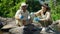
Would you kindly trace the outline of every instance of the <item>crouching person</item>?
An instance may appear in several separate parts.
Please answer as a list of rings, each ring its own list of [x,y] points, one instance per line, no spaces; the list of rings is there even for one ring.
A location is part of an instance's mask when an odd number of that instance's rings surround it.
[[[16,21],[16,25],[21,26],[19,27],[13,28],[8,31],[11,32],[13,34],[22,34],[23,32],[24,25],[26,25],[27,20],[29,13],[29,11],[27,9],[27,4],[23,2],[22,4],[21,2],[21,6],[20,9],[16,12],[15,17]]]
[[[45,3],[41,6],[41,10],[40,10],[34,14],[39,18],[35,18],[34,20],[40,22],[40,23],[42,26],[42,31],[40,32],[46,32],[47,26],[48,28],[50,24],[51,26],[52,22],[51,16],[50,7],[48,6],[49,5]]]
[[[29,30],[32,29],[32,25],[30,29],[30,26],[32,22],[29,20],[31,20],[29,15],[29,11],[26,9],[27,7],[26,3],[22,3],[20,9],[17,11],[15,16],[16,22],[17,25],[21,27],[19,27],[13,28],[8,31],[12,34],[25,34],[26,32],[25,33],[26,29],[28,29],[29,33],[30,32],[32,31],[30,31]],[[27,32],[27,33],[28,33],[28,32]]]
[[[27,24],[25,23],[28,17],[29,13],[29,11],[27,9],[27,4],[25,3],[21,3],[21,5],[20,9],[16,12],[15,16],[16,22],[17,25],[21,26]]]
[[[20,8],[16,13],[15,17],[16,21],[16,24],[20,26],[20,27],[13,28],[8,31],[12,33],[10,34],[33,34],[34,31],[36,31],[36,29],[34,29],[34,25],[31,23],[33,23],[31,17],[30,19],[29,13],[26,8],[27,8],[27,7],[26,3],[22,3]]]

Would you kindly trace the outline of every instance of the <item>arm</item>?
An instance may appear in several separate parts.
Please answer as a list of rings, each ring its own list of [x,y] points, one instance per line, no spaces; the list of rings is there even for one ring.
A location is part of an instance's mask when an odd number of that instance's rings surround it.
[[[15,15],[15,19],[19,20],[19,17],[20,13],[19,15],[20,11],[21,10],[18,10]]]
[[[50,12],[47,12],[46,16],[47,17],[39,20],[41,21],[48,21],[50,18]]]
[[[40,16],[41,14],[41,10],[37,11],[35,14],[34,12],[35,16]]]

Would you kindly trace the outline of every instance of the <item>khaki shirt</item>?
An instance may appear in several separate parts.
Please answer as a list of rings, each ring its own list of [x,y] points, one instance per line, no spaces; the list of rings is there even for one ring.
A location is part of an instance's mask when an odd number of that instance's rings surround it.
[[[24,16],[23,20],[26,20],[27,19],[29,15],[29,11],[26,10],[26,12],[23,12],[23,10],[18,10],[15,15],[16,16],[20,17],[20,15]],[[20,20],[16,20],[16,24],[23,25],[22,22],[24,21]]]
[[[38,15],[36,16],[40,18],[40,19],[44,19],[48,21],[40,21],[40,24],[43,26],[47,26],[53,23],[52,22],[52,21],[50,12],[46,12],[44,16],[44,14],[41,14],[42,10],[40,10],[34,14]]]

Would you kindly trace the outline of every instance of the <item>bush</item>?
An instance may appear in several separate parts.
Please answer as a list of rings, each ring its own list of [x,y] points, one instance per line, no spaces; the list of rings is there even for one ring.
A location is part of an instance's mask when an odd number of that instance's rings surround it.
[[[14,16],[16,12],[20,6],[20,5],[21,2],[25,2],[27,0],[0,0],[0,16],[7,17],[14,17]]]
[[[53,20],[57,20],[60,19],[60,1],[58,1],[60,0],[56,1],[55,5],[56,4],[55,6],[54,3],[52,0],[50,0],[49,6],[51,7],[51,12],[52,14],[51,15]]]
[[[26,3],[28,4],[28,8],[27,9],[31,12],[35,12],[39,10],[40,10],[41,6],[41,4],[39,2],[39,1],[34,0],[36,1],[32,0],[27,0]]]

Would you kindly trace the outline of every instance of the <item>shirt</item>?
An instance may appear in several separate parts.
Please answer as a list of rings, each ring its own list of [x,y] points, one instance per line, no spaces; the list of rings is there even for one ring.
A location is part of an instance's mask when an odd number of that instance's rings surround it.
[[[21,23],[23,19],[24,20],[28,19],[29,13],[29,11],[27,9],[26,12],[23,12],[23,10],[19,10],[17,11],[15,16],[21,17],[19,16],[21,15],[25,17],[21,20],[20,21],[16,20],[16,24],[20,22],[20,26],[21,25],[23,24]]]
[[[24,16],[23,20],[26,20],[28,17],[29,13],[30,12],[26,10],[26,12],[23,12],[23,10],[19,10],[17,11],[15,16],[19,16],[20,18],[20,15]]]

